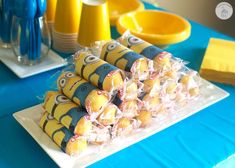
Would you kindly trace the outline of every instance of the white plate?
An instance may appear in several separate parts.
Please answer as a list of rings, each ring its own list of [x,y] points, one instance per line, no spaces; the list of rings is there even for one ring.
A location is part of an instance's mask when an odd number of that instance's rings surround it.
[[[20,78],[25,78],[34,75],[50,70],[61,67],[66,65],[67,63],[64,59],[57,54],[51,50],[49,51],[48,56],[44,58],[44,60],[40,63],[36,65],[32,66],[27,66],[18,64],[16,60],[16,58],[12,50],[13,49],[0,49],[0,60],[10,69]]]
[[[229,95],[229,94],[216,86],[210,83],[205,80],[202,80],[202,85],[201,92],[202,94],[199,99],[191,102],[186,106],[178,111],[174,113],[174,117],[166,113],[162,114],[158,118],[154,118],[152,125],[144,129],[140,129],[135,132],[126,138],[103,147],[103,149],[99,151],[94,151],[98,149],[93,146],[89,146],[87,152],[80,156],[76,157],[71,157],[61,151],[45,133],[41,129],[38,125],[41,113],[43,112],[41,105],[38,105],[13,114],[15,118],[29,133],[45,151],[60,167],[85,167],[114,153],[125,148],[154,134],[180,121],[209,106],[223,99]]]

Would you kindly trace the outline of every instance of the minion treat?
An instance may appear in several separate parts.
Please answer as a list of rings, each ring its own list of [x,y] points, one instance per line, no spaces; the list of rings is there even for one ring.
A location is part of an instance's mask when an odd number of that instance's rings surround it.
[[[118,107],[111,103],[112,104],[107,105],[99,116],[98,115],[97,121],[101,124],[105,126],[108,126],[116,123],[116,122],[120,117],[122,115],[120,109],[119,111]]]
[[[112,90],[116,90],[122,87],[124,82],[123,79],[121,72],[118,68],[110,64],[91,54],[87,52],[79,52],[81,53],[76,53],[74,58],[75,62],[75,67],[76,73],[80,75],[83,78],[89,81],[100,89],[108,91],[108,92]]]
[[[183,89],[186,93],[187,91],[190,97],[195,97],[199,95],[199,85],[194,78],[195,75],[196,77],[196,72],[193,71],[189,72],[190,73],[184,75],[181,77],[180,82],[183,86]]]
[[[94,125],[92,131],[89,135],[88,137],[88,141],[90,144],[99,145],[104,144],[110,141],[111,137],[110,131],[111,127],[108,127],[102,126],[98,124],[96,125]]]
[[[179,92],[180,93],[182,91],[181,86],[182,85],[177,82],[171,80],[167,80],[169,81],[166,81],[162,87],[162,91],[161,93],[162,97],[162,101],[165,106],[169,107],[171,106],[172,108],[175,103],[176,98]]]
[[[86,149],[87,147],[87,141],[83,138],[73,134],[65,127],[52,117],[49,113],[45,112],[42,116],[42,117],[39,124],[42,129],[64,152],[70,155],[75,155],[80,153]]]
[[[133,77],[138,79],[141,80],[148,78],[149,74],[149,60],[144,57],[136,53],[114,40],[112,40],[103,45],[101,53],[100,58],[121,69],[132,73]]]
[[[137,116],[136,118],[140,123],[140,127],[145,127],[149,125],[151,123],[152,119],[152,113],[149,111],[145,110],[141,110]]]
[[[138,95],[140,91],[138,87],[138,81],[134,80],[126,80],[124,81],[124,85],[118,92],[118,97],[122,100],[130,100],[137,99]]]
[[[118,136],[122,136],[129,135],[133,130],[134,129],[133,124],[131,120],[127,118],[122,118],[114,125],[113,129],[113,133],[112,131],[114,137]]]
[[[148,93],[155,93],[160,90],[161,86],[160,82],[161,82],[159,77],[157,75],[154,75],[150,76],[150,78],[143,81],[144,87],[144,91]]]
[[[88,113],[92,116],[92,114],[95,115],[99,114],[108,103],[110,98],[109,97],[106,92],[99,90],[94,86],[85,80],[71,72],[65,72],[60,75],[60,76],[57,81],[58,87],[60,91],[70,99],[80,106],[85,107]]]
[[[118,41],[123,45],[129,48],[137,53],[138,53],[150,59],[155,61],[156,62],[163,64],[167,64],[169,63],[169,59],[168,59],[171,54],[166,52],[159,48],[139,38],[135,36],[130,34],[131,33],[125,33]],[[160,60],[159,62],[159,57],[163,57],[164,55],[164,61]]]
[[[92,128],[92,122],[89,120],[89,116],[85,109],[78,106],[65,96],[57,92],[48,92],[48,93],[45,99],[44,106],[45,110],[51,114],[55,119],[61,123],[68,129],[75,134],[80,135],[88,135]]]
[[[118,106],[118,107],[121,111],[123,116],[128,118],[132,118],[136,116],[138,109],[138,103],[137,99],[129,100],[122,100],[117,96],[116,96],[113,101],[114,104]]]
[[[142,100],[143,104],[142,108],[148,110],[146,111],[151,111],[153,115],[156,113],[162,112],[163,108],[162,109],[163,105],[161,101],[159,94],[158,96],[157,94],[152,96],[152,95],[148,93],[146,94],[145,94],[141,97],[139,98]]]
[[[131,118],[135,117],[137,115],[138,107],[138,101],[136,100],[127,100],[129,101],[124,101],[118,106],[119,108],[122,112],[124,117]]]

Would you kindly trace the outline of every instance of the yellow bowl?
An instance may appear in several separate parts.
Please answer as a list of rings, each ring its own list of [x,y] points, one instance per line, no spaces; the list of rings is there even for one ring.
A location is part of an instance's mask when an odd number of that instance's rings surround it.
[[[109,12],[110,24],[113,26],[115,26],[118,19],[121,15],[131,12],[135,11],[144,10],[144,5],[138,0],[107,0],[108,4]]]
[[[123,34],[126,30],[130,30],[131,33],[136,36],[150,43],[157,45],[168,45],[180,42],[187,39],[190,35],[191,31],[191,26],[189,22],[183,18],[177,15],[170,13],[161,11],[153,10],[143,10],[145,11],[140,11],[129,13],[120,17],[117,23],[117,29],[120,34]]]

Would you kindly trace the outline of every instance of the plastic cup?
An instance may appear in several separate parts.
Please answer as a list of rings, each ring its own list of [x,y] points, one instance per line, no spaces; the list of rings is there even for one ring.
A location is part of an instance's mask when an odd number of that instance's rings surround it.
[[[108,11],[107,2],[104,0],[95,0],[97,1],[91,0],[83,0],[82,3],[82,8],[81,19],[78,34],[78,40],[77,40],[80,46],[88,46],[92,43],[96,41],[105,40],[110,40],[111,38],[110,28],[109,15]]]
[[[22,25],[21,23],[26,20],[23,20],[22,18],[15,16],[13,16],[12,26],[11,35],[11,42],[12,48],[16,57],[16,59],[17,63],[25,65],[30,66],[38,64],[43,61],[46,56],[47,58],[51,45],[51,37],[46,23],[45,18],[41,17],[40,18],[36,18],[40,25],[41,41],[40,40],[41,43],[40,48],[38,48],[33,45],[32,46],[32,41],[36,42],[36,38],[33,35],[33,33],[27,33],[26,36],[23,36],[24,40],[21,40],[22,36],[20,35],[22,35],[21,30],[22,32]],[[40,50],[40,55],[37,55],[38,51],[39,50]],[[29,31],[28,29],[25,31]]]
[[[81,11],[81,1],[79,0],[57,0],[56,12],[55,17],[54,27],[55,31],[62,33],[77,33],[79,28],[80,17]]]
[[[0,0],[0,37],[1,39],[0,44],[0,48],[11,48],[11,34],[12,20],[13,16],[12,9],[12,1],[6,0]]]
[[[54,31],[53,32],[53,48],[58,51],[60,52],[67,53],[73,53],[77,51],[78,50],[77,41],[77,33],[69,33],[71,34],[67,33],[67,34]]]
[[[45,15],[46,13],[46,18],[47,22],[52,23],[53,23],[55,19],[55,15],[56,9],[57,0],[47,0],[47,7],[46,11]]]

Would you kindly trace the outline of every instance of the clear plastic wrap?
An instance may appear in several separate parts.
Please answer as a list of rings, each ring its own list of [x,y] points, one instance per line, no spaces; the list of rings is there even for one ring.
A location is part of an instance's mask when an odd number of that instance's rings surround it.
[[[114,104],[118,106],[118,107],[122,112],[123,117],[130,118],[130,119],[135,117],[137,115],[138,109],[138,101],[137,99],[127,100],[122,100],[117,97],[115,97],[115,99],[113,101]]]
[[[92,122],[90,119],[89,115],[85,109],[79,106],[74,103],[64,95],[57,92],[49,91],[51,92],[47,92],[43,106],[46,111],[59,122],[65,126],[68,129],[75,134],[80,135],[87,135],[91,132],[92,126]]]
[[[125,77],[123,72],[118,68],[93,55],[88,51],[84,50],[80,51],[78,51],[74,56],[75,72],[80,76],[90,82],[97,87],[102,90],[108,91],[109,92],[114,91],[120,89],[123,85]]]
[[[123,117],[123,113],[115,104],[111,103],[110,104],[106,106],[100,115],[98,116],[97,121],[100,124],[104,126],[108,126],[113,125],[122,117]]]
[[[68,134],[71,141],[79,141],[75,144],[69,143],[68,151],[66,148],[67,140],[62,150],[69,154],[78,153],[85,148],[85,144],[99,146],[108,145],[125,137],[153,124],[153,118],[161,120],[162,116],[169,116],[173,117],[177,115],[175,112],[200,95],[200,79],[195,71],[187,68],[184,61],[175,57],[169,53],[126,32],[119,40],[120,43],[114,40],[103,42],[98,42],[89,49],[87,48],[80,50],[68,59],[70,66],[65,68],[60,74],[56,74],[58,90],[53,92],[48,92],[45,98],[43,106],[48,116],[53,117],[53,122],[57,123]],[[49,119],[43,115],[40,125],[44,130],[60,147],[62,146],[61,139],[55,140],[51,134],[55,131],[55,127],[45,129],[43,125]],[[80,146],[75,145],[80,143]]]
[[[153,71],[157,71],[159,74],[163,74],[164,75],[166,71],[172,70],[177,71],[183,66],[182,62],[183,61],[177,58],[173,57],[172,58],[172,54],[161,49],[133,35],[128,31],[126,31],[118,40],[121,44],[127,47],[137,53],[140,54],[153,61]]]
[[[63,72],[59,77],[57,81],[60,92],[62,93],[77,104],[85,108],[92,118],[95,117],[95,118],[101,113],[105,106],[109,103],[110,99],[110,95],[106,92],[97,88],[90,83],[79,76],[76,75],[72,72]]]
[[[132,133],[134,130],[135,129],[139,128],[140,124],[137,120],[133,119],[130,119],[123,117],[124,118],[120,118],[118,122],[113,126],[111,131],[112,139],[119,138],[126,138],[124,137]]]
[[[111,126],[104,126],[97,123],[93,123],[93,127],[92,130],[88,136],[87,134],[87,139],[89,144],[100,145],[104,145],[108,143],[111,139]]]
[[[97,52],[97,47],[98,49],[99,57],[104,60],[117,67],[127,72],[130,72],[133,78],[140,80],[148,79],[150,71],[152,68],[152,61],[133,51],[126,47],[122,45],[118,42],[114,40],[110,40],[112,41],[102,42],[96,42],[96,46],[94,46]]]
[[[46,113],[43,113],[39,124],[42,129],[64,152],[70,155],[77,155],[86,150],[87,146],[87,139],[81,136],[75,135],[72,133],[64,126],[51,116],[49,113],[45,112]]]

